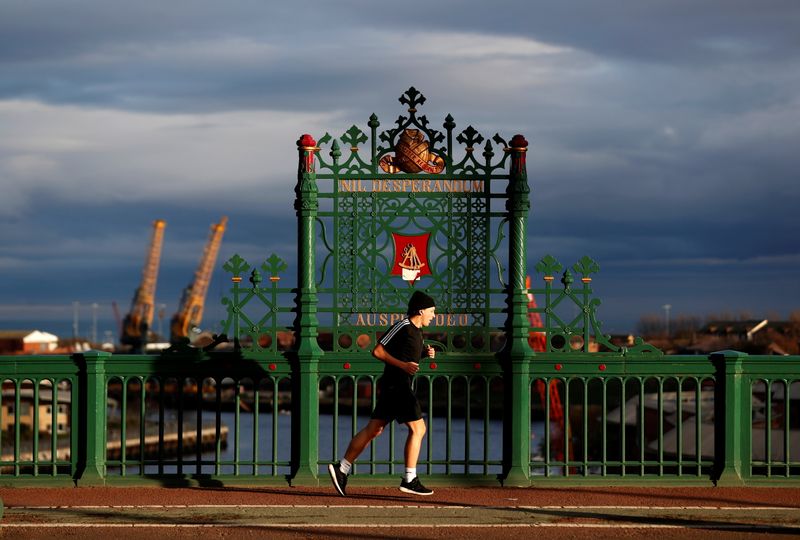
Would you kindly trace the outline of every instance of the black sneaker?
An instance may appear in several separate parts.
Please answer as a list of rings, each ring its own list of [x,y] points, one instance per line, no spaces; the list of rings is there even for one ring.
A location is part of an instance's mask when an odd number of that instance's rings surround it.
[[[339,465],[329,464],[328,469],[333,484],[338,493],[342,496],[346,496],[347,475],[341,472],[338,466]]]
[[[418,477],[416,477],[409,482],[402,481],[400,485],[400,491],[407,493],[424,496],[432,495],[434,492],[422,485]]]

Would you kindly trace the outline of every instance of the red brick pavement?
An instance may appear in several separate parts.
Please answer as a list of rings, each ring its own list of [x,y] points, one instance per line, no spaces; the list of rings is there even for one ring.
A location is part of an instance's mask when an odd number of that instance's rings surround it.
[[[396,488],[350,486],[350,497],[337,497],[329,487],[266,487],[220,486],[216,487],[150,488],[136,487],[24,488],[0,488],[0,494],[7,512],[15,507],[55,506],[224,505],[267,505],[298,506],[298,512],[308,512],[308,506],[418,506],[496,508],[525,506],[724,507],[743,507],[742,516],[752,508],[785,507],[794,520],[800,507],[800,488],[658,487],[456,488],[436,488],[436,493],[429,497],[415,497],[400,493]],[[268,538],[272,539],[325,538],[383,539],[398,538],[430,539],[449,538],[485,540],[493,538],[516,539],[623,538],[695,538],[705,540],[712,538],[785,538],[794,531],[736,529],[716,521],[707,521],[696,527],[659,529],[635,526],[665,522],[649,519],[612,521],[593,528],[463,528],[370,528],[361,523],[356,527],[228,527],[224,525],[202,528],[147,528],[137,527],[107,529],[55,528],[0,528],[0,537],[24,540],[59,537],[74,538],[114,538],[121,540],[140,538],[152,540],[153,536],[175,538]],[[562,519],[562,523],[579,524],[586,521],[579,518]]]

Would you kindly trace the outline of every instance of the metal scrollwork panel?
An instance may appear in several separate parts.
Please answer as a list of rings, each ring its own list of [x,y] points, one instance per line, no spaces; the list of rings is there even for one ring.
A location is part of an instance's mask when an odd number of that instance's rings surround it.
[[[339,345],[335,336],[374,332],[404,315],[412,290],[423,289],[437,300],[437,317],[429,329],[433,339],[452,351],[490,351],[507,306],[498,300],[505,292],[504,222],[507,216],[508,152],[495,152],[492,142],[505,150],[506,141],[496,134],[490,141],[470,125],[458,134],[454,120],[449,114],[438,131],[419,110],[427,99],[413,87],[398,99],[407,109],[390,128],[379,132],[379,117],[371,115],[366,132],[353,125],[337,138],[326,133],[319,141],[317,181],[321,198],[331,199],[330,210],[319,211],[319,232],[326,247],[323,274],[318,284],[329,305],[320,304],[319,311],[333,313],[334,350],[360,351],[347,338]]]

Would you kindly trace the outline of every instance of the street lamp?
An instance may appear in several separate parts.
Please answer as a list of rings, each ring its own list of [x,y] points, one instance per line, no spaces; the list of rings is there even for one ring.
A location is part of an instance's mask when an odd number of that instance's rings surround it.
[[[666,332],[667,337],[669,337],[670,333],[670,317],[669,313],[672,306],[670,304],[666,304],[661,307],[665,310]]]
[[[92,343],[95,344],[97,343],[97,310],[100,304],[96,303],[91,303],[92,311]]]
[[[79,331],[79,315],[80,301],[73,301],[73,338],[77,340]]]

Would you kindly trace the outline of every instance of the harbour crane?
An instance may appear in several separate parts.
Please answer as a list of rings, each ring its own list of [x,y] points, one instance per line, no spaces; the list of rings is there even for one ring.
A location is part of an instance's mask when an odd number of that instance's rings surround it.
[[[164,230],[167,223],[163,220],[155,220],[153,224],[153,232],[147,252],[145,264],[142,273],[142,280],[133,297],[129,313],[122,320],[120,332],[120,344],[130,347],[132,353],[140,353],[147,340],[149,330],[153,320],[155,292],[160,261],[163,244]]]
[[[185,343],[189,340],[190,332],[199,326],[202,320],[205,300],[207,292],[227,221],[227,217],[223,216],[219,223],[212,224],[209,236],[192,283],[184,289],[178,311],[173,315],[170,325],[170,340],[173,345]]]

